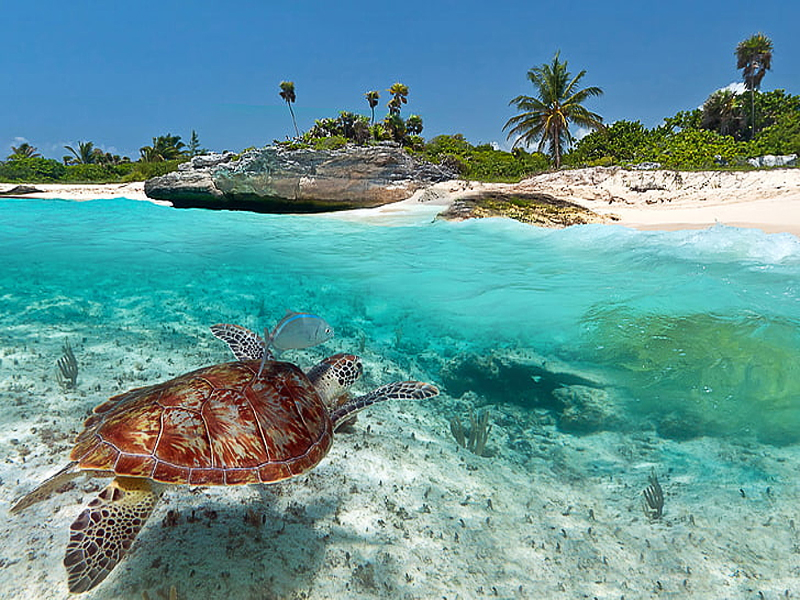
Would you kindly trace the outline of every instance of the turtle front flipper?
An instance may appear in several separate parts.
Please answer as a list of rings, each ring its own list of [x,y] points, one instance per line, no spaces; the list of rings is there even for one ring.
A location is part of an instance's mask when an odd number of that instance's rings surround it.
[[[9,511],[12,514],[18,513],[32,505],[48,498],[59,488],[72,479],[84,472],[76,468],[78,462],[72,461],[63,468],[57,473],[44,481],[33,490],[16,501]]]
[[[402,381],[384,385],[367,394],[348,401],[330,412],[330,417],[335,428],[352,415],[378,402],[395,399],[402,400],[420,400],[437,396],[439,392],[438,388],[432,384],[416,381]]]
[[[70,527],[71,532],[63,563],[67,570],[69,592],[80,593],[90,590],[103,581],[130,548],[135,538],[149,517],[161,495],[161,491],[153,488],[150,480],[137,478],[117,477],[91,501]]]
[[[265,358],[268,360],[273,360],[272,354],[267,347],[263,338],[254,332],[247,329],[241,326],[230,324],[216,324],[210,327],[213,335],[227,344],[233,353],[237,360],[243,361],[248,360],[261,360]]]

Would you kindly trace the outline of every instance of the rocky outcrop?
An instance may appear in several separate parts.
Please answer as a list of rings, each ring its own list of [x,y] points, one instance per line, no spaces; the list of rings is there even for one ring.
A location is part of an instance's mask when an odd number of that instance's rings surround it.
[[[177,207],[193,207],[279,213],[319,212],[379,206],[407,199],[416,191],[437,182],[455,178],[456,173],[413,157],[396,145],[382,144],[377,146],[362,147],[350,146],[338,150],[288,149],[272,146],[249,151],[240,156],[229,153],[195,157],[178,171],[148,180],[145,185],[145,192],[149,198],[168,201]]]
[[[28,185],[17,185],[8,189],[0,190],[0,195],[5,196],[12,197],[23,196],[31,194],[41,193],[43,191],[34,186]]]
[[[771,168],[777,167],[796,166],[798,157],[796,153],[789,155],[781,155],[777,156],[773,155],[766,155],[754,158],[750,158],[747,162],[752,166],[758,168],[768,167]]]
[[[525,223],[542,227],[559,228],[582,224],[607,222],[608,220],[577,204],[558,199],[548,194],[534,193],[519,193],[487,190],[482,192],[475,192],[456,198],[448,208],[439,214],[437,218],[460,221],[473,218],[506,217]]]

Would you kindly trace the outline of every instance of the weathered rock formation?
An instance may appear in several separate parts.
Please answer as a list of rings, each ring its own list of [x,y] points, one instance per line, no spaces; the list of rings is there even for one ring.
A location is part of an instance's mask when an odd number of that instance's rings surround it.
[[[0,195],[5,196],[11,197],[15,197],[38,193],[41,193],[42,191],[34,186],[28,185],[17,185],[8,189],[0,190]]]
[[[272,146],[246,152],[239,157],[230,153],[194,157],[178,171],[147,180],[144,191],[150,198],[169,201],[176,207],[193,207],[279,213],[318,212],[373,207],[408,199],[416,191],[437,182],[455,178],[456,173],[413,157],[396,145],[383,145],[363,147],[350,146],[339,150],[286,149]]]
[[[606,222],[608,220],[577,204],[558,199],[548,194],[536,193],[519,193],[491,190],[469,193],[455,199],[447,209],[439,214],[437,218],[460,221],[473,218],[502,217],[512,218],[518,221],[542,227],[559,228],[582,224]]]

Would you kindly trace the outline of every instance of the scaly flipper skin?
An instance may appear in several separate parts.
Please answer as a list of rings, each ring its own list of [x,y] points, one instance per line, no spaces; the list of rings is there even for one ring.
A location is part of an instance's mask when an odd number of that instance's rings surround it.
[[[76,468],[77,462],[73,460],[57,473],[46,480],[39,485],[33,490],[21,498],[10,508],[9,512],[12,514],[18,513],[32,505],[48,498],[59,488],[75,477],[84,473]]]
[[[118,477],[95,498],[70,526],[71,532],[63,563],[67,570],[69,592],[80,593],[90,590],[103,581],[130,548],[134,540],[152,512],[161,495],[161,491],[154,490],[150,480],[124,477]]]
[[[261,360],[264,356],[266,351],[266,360],[273,360],[274,358],[271,352],[267,349],[265,341],[257,334],[241,326],[230,324],[217,324],[210,327],[213,335],[227,344],[233,353],[237,360],[243,361],[248,360]]]
[[[349,401],[329,413],[335,428],[355,413],[360,411],[378,402],[395,399],[400,400],[421,400],[437,396],[439,392],[437,387],[427,383],[416,381],[402,381],[384,385],[367,394]]]

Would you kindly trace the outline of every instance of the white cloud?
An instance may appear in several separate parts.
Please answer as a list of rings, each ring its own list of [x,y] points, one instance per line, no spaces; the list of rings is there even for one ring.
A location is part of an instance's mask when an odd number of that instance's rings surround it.
[[[745,86],[743,82],[736,81],[731,83],[724,87],[720,88],[711,94],[719,92],[723,92],[727,91],[732,92],[736,95],[743,94],[746,90]],[[700,110],[702,110],[705,102],[697,107]]]
[[[510,152],[512,148],[512,141],[507,139],[501,141],[491,141],[490,144],[493,149],[508,152]]]
[[[574,132],[573,136],[576,142],[579,141],[591,133],[593,129],[585,127],[579,126],[575,132]]]
[[[730,91],[737,95],[745,92],[746,90],[745,86],[743,82],[733,82],[717,91]]]

